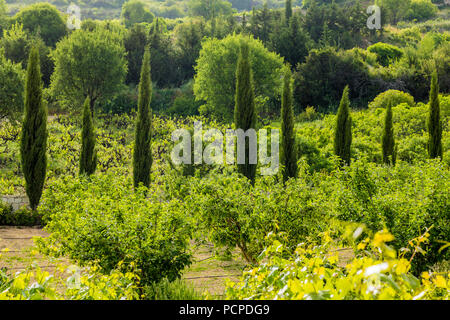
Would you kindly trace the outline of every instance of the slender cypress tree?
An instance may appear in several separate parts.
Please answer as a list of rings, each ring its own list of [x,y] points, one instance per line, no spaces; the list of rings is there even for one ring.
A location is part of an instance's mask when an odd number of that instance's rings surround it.
[[[80,175],[82,174],[91,175],[95,172],[97,164],[97,154],[95,148],[96,139],[95,134],[92,116],[90,108],[90,101],[89,97],[87,97],[84,104],[83,119],[82,140],[82,144],[80,160]]]
[[[283,175],[284,182],[290,178],[297,176],[297,165],[294,129],[294,115],[292,102],[293,100],[291,85],[291,73],[290,68],[287,67],[285,72],[283,92],[282,98],[281,115],[282,138],[281,145],[281,163],[284,168]]]
[[[151,114],[150,105],[152,94],[150,67],[150,53],[149,49],[146,49],[143,59],[139,88],[138,109],[138,113],[135,132],[135,142],[133,160],[134,187],[137,188],[141,183],[148,188],[150,184],[150,174],[152,162],[151,145]]]
[[[241,45],[236,74],[236,92],[235,101],[234,120],[236,129],[241,129],[245,132],[249,129],[255,129],[256,121],[255,102],[252,71],[249,56],[249,47],[247,43],[242,42]],[[250,164],[249,158],[250,154],[250,147],[246,138],[245,145],[245,164],[238,164],[237,166],[238,172],[242,174],[251,180],[252,184],[254,183],[256,174],[256,164]]]
[[[291,18],[293,14],[292,5],[292,0],[286,0],[285,9],[285,13],[286,23],[289,23],[290,19]]]
[[[335,133],[334,148],[335,155],[339,156],[344,163],[348,165],[350,164],[350,154],[352,139],[352,121],[350,113],[349,91],[349,87],[347,85],[344,90],[338,111],[337,118]]]
[[[396,158],[395,149],[395,143],[393,127],[393,120],[392,105],[393,104],[389,103],[386,110],[384,130],[382,140],[382,146],[383,162],[387,164],[391,164],[395,165]]]
[[[30,206],[32,210],[36,209],[39,203],[43,190],[46,175],[47,159],[46,153],[47,141],[47,110],[42,95],[42,77],[40,67],[39,50],[33,46],[28,60],[25,96],[24,100],[25,106],[21,137],[21,159],[22,169],[26,184],[26,192],[29,199]]]
[[[442,124],[440,116],[439,86],[438,82],[437,71],[435,70],[432,75],[431,85],[430,90],[429,112],[428,123],[428,129],[429,135],[428,148],[429,156],[431,159],[440,157],[441,159],[443,158],[442,137]]]

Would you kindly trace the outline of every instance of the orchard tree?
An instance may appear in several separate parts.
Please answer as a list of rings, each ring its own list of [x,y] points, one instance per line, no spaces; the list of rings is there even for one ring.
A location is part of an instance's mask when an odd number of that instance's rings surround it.
[[[58,41],[64,37],[67,33],[67,29],[65,19],[54,5],[46,3],[38,3],[28,6],[27,6],[20,10],[11,20],[15,23],[19,23],[23,25],[25,30],[35,35],[39,35],[48,46],[54,47]]]
[[[393,104],[389,103],[386,110],[385,121],[382,139],[382,148],[383,162],[386,164],[390,164],[395,165],[396,159],[396,147],[395,143],[393,125],[393,120],[392,105]]]
[[[131,0],[124,3],[122,7],[121,18],[127,28],[131,27],[137,23],[152,23],[154,19],[154,15],[146,8],[145,3],[139,0]]]
[[[135,131],[135,141],[133,159],[133,169],[134,187],[138,189],[140,182],[146,187],[150,187],[150,175],[152,163],[151,144],[151,111],[150,106],[152,95],[152,88],[150,64],[150,52],[147,48],[145,52],[142,64],[141,78],[139,86],[138,113]]]
[[[255,131],[256,120],[255,99],[253,85],[253,78],[251,64],[249,56],[249,44],[243,41],[241,44],[236,73],[236,89],[235,102],[234,121],[236,130],[241,129],[245,132],[250,129],[254,129]],[[256,164],[251,164],[250,153],[250,141],[245,139],[245,164],[237,164],[238,172],[242,174],[250,180],[254,185],[256,172]]]
[[[21,144],[20,148],[22,169],[26,184],[26,192],[28,196],[31,209],[35,210],[39,203],[42,193],[46,176],[47,158],[46,152],[47,142],[47,109],[42,96],[42,84],[38,49],[34,47],[31,51],[27,69],[26,87],[24,103],[25,109],[21,135]]]
[[[0,122],[6,118],[11,121],[15,121],[19,119],[23,112],[24,100],[24,80],[25,76],[23,70],[19,64],[16,64],[5,58],[3,54],[0,53]]]
[[[95,172],[97,164],[97,154],[95,148],[96,140],[94,126],[91,112],[90,107],[89,97],[87,97],[83,109],[83,116],[82,139],[82,144],[80,160],[80,175],[85,174],[89,176]]]
[[[334,151],[335,155],[339,157],[345,164],[350,165],[351,148],[352,138],[352,121],[350,113],[349,88],[347,85],[344,90],[338,111],[336,121],[335,133],[334,144]]]
[[[292,90],[291,83],[292,81],[290,68],[286,67],[284,79],[284,84],[282,97],[281,116],[281,130],[282,134],[281,147],[281,164],[283,167],[283,178],[285,182],[290,178],[295,178],[297,175],[297,159],[294,126],[294,119]]]
[[[201,108],[202,113],[211,115],[219,119],[230,121],[233,116],[234,100],[236,92],[235,88],[237,63],[239,55],[241,42],[245,43],[249,48],[249,59],[252,66],[254,91],[255,91],[255,97],[267,98],[272,98],[279,97],[281,93],[284,63],[282,58],[278,55],[266,49],[260,41],[244,35],[230,35],[221,40],[215,39],[209,39],[204,42],[197,61],[194,88],[196,99],[206,101],[206,105]]]
[[[428,149],[430,159],[437,158],[443,158],[442,137],[442,125],[440,112],[439,89],[438,79],[436,70],[432,75],[430,91],[429,107],[428,126],[429,139],[428,144]]]
[[[97,27],[93,31],[77,30],[57,44],[56,48],[52,53],[52,57],[55,63],[55,70],[51,79],[51,90],[54,96],[59,98],[65,104],[75,108],[81,106],[88,95],[90,98],[90,106],[92,115],[94,115],[94,107],[97,102],[108,98],[114,95],[123,84],[127,71],[126,55],[122,37],[120,33],[109,30],[105,27]]]

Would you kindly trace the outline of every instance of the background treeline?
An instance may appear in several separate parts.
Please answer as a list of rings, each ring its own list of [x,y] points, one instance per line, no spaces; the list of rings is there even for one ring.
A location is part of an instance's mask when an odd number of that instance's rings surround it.
[[[389,89],[401,90],[410,94],[418,101],[426,101],[428,93],[431,71],[437,67],[441,92],[449,92],[449,63],[448,6],[426,0],[376,1],[382,8],[383,23],[399,23],[397,27],[389,25],[378,31],[367,29],[367,2],[351,1],[305,1],[302,5],[295,1],[283,1],[281,9],[273,2],[252,2],[250,11],[235,12],[227,1],[211,0],[195,0],[182,2],[188,7],[189,16],[181,19],[160,18],[149,2],[139,0],[107,2],[122,9],[118,19],[104,21],[83,19],[80,32],[68,30],[66,26],[67,15],[57,10],[52,4],[40,3],[24,7],[11,17],[6,14],[12,9],[4,1],[0,0],[0,26],[2,30],[0,48],[5,58],[1,71],[18,70],[9,79],[18,79],[22,77],[15,64],[26,68],[28,54],[32,45],[38,46],[47,100],[50,104],[50,109],[76,105],[81,113],[81,105],[88,93],[79,99],[73,99],[73,92],[61,99],[57,80],[61,73],[55,72],[55,64],[75,68],[57,52],[76,46],[76,39],[89,38],[90,45],[86,47],[83,69],[90,65],[89,73],[97,69],[99,77],[102,71],[99,62],[91,52],[105,50],[104,56],[116,56],[119,70],[96,90],[99,98],[93,101],[102,111],[117,113],[129,112],[137,107],[137,85],[145,46],[149,46],[152,53],[153,111],[173,115],[194,115],[200,113],[225,119],[220,105],[214,104],[199,90],[195,90],[193,81],[201,82],[202,75],[196,67],[209,58],[215,54],[222,57],[220,52],[208,53],[206,48],[213,42],[242,34],[257,39],[267,50],[263,55],[277,54],[291,65],[294,75],[294,103],[297,114],[312,105],[318,111],[329,112],[336,110],[344,87],[350,85],[350,99],[355,107],[363,108],[380,93]],[[277,94],[257,93],[257,109],[264,115],[279,114],[281,107],[281,84],[263,83],[261,87],[272,90]],[[21,86],[12,85],[5,78],[3,87],[14,89],[4,94],[4,105],[11,105],[20,94]],[[100,29],[116,42],[117,46],[102,46]],[[402,9],[407,11],[408,15],[392,17],[392,13]],[[411,26],[405,20],[427,20],[422,24]],[[225,45],[231,53],[236,45]],[[65,3],[54,3],[61,8]],[[109,69],[105,60],[103,68]],[[272,72],[269,67],[262,72]],[[207,86],[215,86],[212,80]]]

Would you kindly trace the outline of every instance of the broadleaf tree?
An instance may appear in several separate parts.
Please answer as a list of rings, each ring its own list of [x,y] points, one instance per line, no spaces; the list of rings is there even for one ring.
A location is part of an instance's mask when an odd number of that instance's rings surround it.
[[[90,106],[92,115],[94,115],[94,107],[97,102],[104,100],[114,95],[123,84],[127,71],[127,64],[125,51],[122,34],[113,30],[109,30],[104,27],[98,27],[91,31],[79,30],[74,31],[70,36],[65,38],[57,44],[56,48],[52,53],[52,57],[55,63],[55,70],[51,78],[51,93],[56,97],[65,105],[74,108],[76,108],[83,104],[86,97],[90,96]]]
[[[233,117],[233,111],[235,103],[236,71],[241,42],[245,42],[249,48],[249,59],[252,66],[253,78],[255,97],[268,98],[276,98],[280,96],[282,88],[282,80],[284,64],[283,60],[278,54],[271,52],[264,47],[261,41],[253,39],[253,37],[242,35],[230,35],[221,40],[217,39],[209,39],[203,42],[199,57],[195,68],[196,72],[194,86],[194,93],[198,101],[206,101],[206,104],[201,108],[201,112],[223,120],[231,121]]]

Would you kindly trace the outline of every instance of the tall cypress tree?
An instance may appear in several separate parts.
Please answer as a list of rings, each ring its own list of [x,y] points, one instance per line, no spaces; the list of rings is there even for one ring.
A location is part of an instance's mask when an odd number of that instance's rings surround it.
[[[384,130],[382,140],[382,146],[383,162],[387,164],[391,164],[395,165],[396,158],[395,149],[395,144],[393,126],[393,120],[392,105],[393,104],[389,103],[386,110]]]
[[[296,177],[297,173],[297,165],[294,129],[294,115],[292,102],[293,100],[291,85],[291,73],[290,68],[286,68],[284,80],[283,95],[282,94],[281,121],[282,132],[281,151],[282,151],[281,158],[281,163],[284,168],[283,175],[284,181],[287,181],[289,178]]]
[[[350,164],[350,154],[352,139],[352,128],[351,130],[352,123],[351,114],[350,116],[349,88],[347,85],[344,90],[338,111],[335,131],[334,148],[335,155],[339,156],[344,163],[348,165]]]
[[[80,169],[79,167],[80,174],[92,175],[95,172],[97,164],[97,154],[95,148],[96,139],[95,134],[92,116],[90,108],[90,101],[89,97],[87,97],[84,104],[83,119],[82,140],[82,144],[80,160]]]
[[[255,102],[252,72],[249,57],[249,45],[243,41],[241,44],[240,53],[237,66],[236,77],[236,90],[235,101],[234,120],[236,129],[241,129],[245,132],[249,129],[255,129],[256,121]],[[250,152],[249,153],[250,147],[246,138],[245,145],[245,164],[238,164],[237,166],[238,172],[246,176],[254,184],[256,173],[256,164],[250,164],[249,158]]]
[[[21,160],[22,168],[26,184],[26,192],[29,199],[30,206],[32,210],[36,209],[39,203],[43,190],[46,175],[47,159],[46,153],[47,141],[47,109],[42,96],[42,77],[40,67],[39,50],[33,46],[28,60],[25,96],[24,100],[25,106],[21,137]]]
[[[285,13],[286,23],[289,23],[290,19],[291,18],[293,14],[292,5],[292,0],[286,0],[285,7]]]
[[[135,142],[133,160],[134,187],[137,188],[141,183],[148,188],[150,184],[150,172],[152,163],[151,144],[151,115],[150,104],[152,96],[152,87],[150,69],[150,52],[147,47],[143,59],[139,88],[138,111],[135,133]]]
[[[429,156],[431,159],[440,157],[441,159],[443,158],[442,137],[442,124],[440,116],[439,86],[438,82],[437,71],[435,70],[432,75],[431,85],[430,90],[430,94],[428,124],[428,131],[429,135],[428,148]]]

